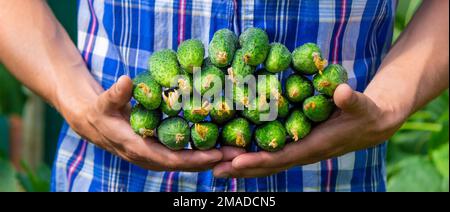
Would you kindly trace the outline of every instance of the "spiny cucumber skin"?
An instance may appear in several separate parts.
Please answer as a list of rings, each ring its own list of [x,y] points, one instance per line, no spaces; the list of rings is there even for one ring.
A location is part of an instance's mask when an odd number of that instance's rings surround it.
[[[163,100],[161,103],[160,108],[163,113],[170,117],[172,117],[176,116],[180,113],[181,109],[181,97],[178,97],[178,104],[179,104],[176,108],[175,106],[169,107],[169,103]],[[176,91],[175,89],[172,89],[164,91],[164,93],[166,96],[170,96],[170,93],[172,93]]]
[[[187,72],[192,74],[195,67],[196,67],[200,68],[202,65],[205,53],[205,48],[203,44],[200,40],[196,39],[190,39],[185,41],[184,41],[179,45],[177,53],[177,57],[181,67]]]
[[[174,110],[174,109],[169,107],[167,103],[163,101],[164,102],[162,102],[160,107],[162,112],[168,116],[171,117],[177,116],[180,113],[181,109],[181,108],[178,110]]]
[[[331,99],[327,98],[325,95],[319,94],[320,95],[313,96],[306,99],[303,104],[303,111],[304,113],[311,121],[316,122],[321,122],[326,120],[329,118],[335,107],[334,104]]]
[[[322,58],[322,54],[321,50],[316,44],[312,43],[307,43],[297,48],[293,51],[292,56],[292,61],[294,70],[302,74],[308,75],[312,75],[315,74],[319,71],[314,61],[314,54],[318,54],[319,57]]]
[[[184,148],[188,143],[190,139],[190,128],[187,122],[183,118],[179,117],[171,117],[173,118],[168,118],[162,121],[162,122],[158,128],[157,132],[159,141],[168,148],[172,150],[180,150]]]
[[[252,101],[257,97],[256,92],[255,90],[250,88],[247,86],[234,86],[233,89],[233,100],[236,105],[236,107],[242,107],[240,106],[247,107],[248,107],[251,102]]]
[[[184,95],[191,94],[192,94],[193,90],[193,75],[183,70],[178,79],[178,91],[182,94],[186,94]]]
[[[294,142],[298,141],[307,136],[311,131],[311,123],[301,110],[297,109],[295,111],[294,109],[286,120],[285,125],[287,132],[291,138]]]
[[[154,135],[154,131],[157,127],[160,121],[161,117],[161,112],[158,110],[149,110],[145,109],[142,105],[138,104],[132,108],[130,116],[130,124],[132,128],[135,133],[145,137],[153,137]]]
[[[196,103],[193,102],[197,102],[191,99],[191,100],[189,104],[190,105],[185,105],[183,108],[183,112],[184,118],[188,121],[193,123],[197,123],[201,122],[209,115],[209,111],[205,108],[204,108],[202,104]],[[204,110],[203,109],[207,110],[205,114],[197,112],[200,110]]]
[[[243,32],[239,38],[239,41],[244,54],[243,58],[245,63],[254,66],[264,63],[269,52],[270,48],[269,38],[267,34],[264,30],[257,28],[249,28]]]
[[[215,123],[221,125],[232,119],[235,115],[236,111],[233,109],[233,105],[227,103],[225,97],[222,97],[221,100],[217,101],[215,101],[212,109],[210,113],[211,120]],[[223,110],[221,106],[223,104],[225,104],[227,109],[228,108],[230,109],[228,110]]]
[[[278,100],[277,99],[278,109],[278,118],[284,118],[288,116],[289,112],[289,101],[282,95],[281,94]]]
[[[344,67],[338,64],[332,64],[328,66],[327,66],[321,74],[320,73],[315,75],[313,81],[314,86],[317,91],[328,96],[332,97],[338,85],[343,84],[348,82],[348,76],[347,72]]]
[[[250,103],[252,107],[245,107],[243,111],[241,111],[241,115],[245,118],[251,122],[256,125],[260,125],[264,123],[261,119],[261,114],[265,114],[269,112],[269,105],[265,100],[264,98],[262,101],[261,97],[258,96]]]
[[[225,74],[218,68],[214,66],[210,66],[201,71],[201,85],[195,87],[196,91],[202,95],[211,90],[211,92],[216,93],[220,92],[225,85]],[[221,82],[221,86],[215,85],[214,84],[214,83],[217,79]],[[198,90],[198,87],[200,87],[200,90]],[[215,88],[214,89],[214,90],[211,89]],[[207,79],[210,78],[212,79]]]
[[[247,108],[243,108],[245,109],[241,112],[242,116],[251,122],[256,125],[260,125],[264,123],[264,122],[260,120],[260,115],[262,111],[256,109],[252,110],[251,110]],[[263,111],[266,112],[268,111]]]
[[[314,95],[314,89],[313,85],[311,81],[305,77],[297,74],[291,74],[286,81],[285,87],[286,89],[286,96],[289,100],[290,101],[294,103],[300,103],[304,101],[305,99]]]
[[[273,152],[280,150],[285,146],[286,138],[286,131],[280,121],[273,121],[265,124],[260,127],[257,128],[255,132],[255,138],[257,143],[260,148],[266,151]]]
[[[223,145],[239,147],[244,148],[248,147],[251,141],[251,130],[249,122],[243,118],[236,118],[227,123],[224,127],[222,131],[222,141]]]
[[[237,47],[237,36],[231,31],[227,29],[222,29],[217,31],[216,31],[209,45],[208,52],[211,63],[220,68],[224,67],[229,66],[232,60]]]
[[[278,98],[280,94],[281,95],[282,91],[282,87],[277,75],[271,73],[264,69],[262,69],[257,72],[258,79],[257,84],[258,97],[259,96],[263,95],[264,96],[268,99],[273,98]],[[261,76],[265,76],[265,80],[260,79],[259,77],[263,77]]]
[[[238,83],[243,81],[245,77],[254,73],[256,69],[256,67],[245,63],[243,59],[244,53],[243,49],[238,49],[235,54],[231,67],[228,71],[228,75],[231,76],[229,77],[234,76],[233,80],[237,82]]]
[[[266,70],[272,73],[278,73],[288,69],[291,63],[292,58],[291,53],[288,48],[284,45],[280,43],[273,43],[272,42],[271,47],[266,60],[265,62],[265,66]]]
[[[211,149],[215,146],[218,139],[219,133],[219,131],[218,126],[212,123],[202,122],[203,123],[199,123],[192,125],[191,130],[191,134],[192,142],[195,147],[200,150],[207,150]],[[205,131],[202,136],[202,134],[197,131],[202,129],[206,130]]]
[[[263,103],[257,103],[261,101],[261,96],[257,96],[253,102],[251,103],[253,107],[245,107],[243,111],[241,111],[241,115],[245,118],[249,120],[251,122],[256,125],[260,125],[264,123],[264,121],[261,121],[261,114],[268,114],[270,111],[270,103],[265,100]],[[289,103],[285,97],[281,95],[280,95],[278,99],[274,99],[271,101],[275,101],[275,103],[277,107],[277,117],[275,118],[286,118],[289,113]]]
[[[133,81],[133,98],[137,101],[148,110],[152,110],[157,109],[160,105],[162,100],[161,95],[162,90],[160,85],[152,78],[148,72],[144,72],[144,73],[138,75]]]
[[[175,80],[182,72],[182,71],[178,63],[177,58],[176,52],[173,51],[173,50],[167,49],[155,52],[150,58],[149,61],[149,70],[152,77],[163,87],[169,88],[176,84]]]

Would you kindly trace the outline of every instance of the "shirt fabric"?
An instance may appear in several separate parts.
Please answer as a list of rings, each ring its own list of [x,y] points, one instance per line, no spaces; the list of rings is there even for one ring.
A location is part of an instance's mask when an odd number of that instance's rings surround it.
[[[225,27],[239,34],[249,27],[258,27],[266,30],[271,42],[279,42],[285,44],[292,52],[296,47],[308,42],[317,43],[330,63],[340,63],[348,70],[350,86],[359,91],[363,91],[375,74],[383,58],[391,46],[396,1],[384,0],[343,0],[327,1],[305,0],[191,0],[79,0],[78,31],[78,47],[91,73],[106,90],[122,75],[133,77],[142,72],[147,71],[147,61],[152,52],[165,48],[176,49],[181,41],[192,38],[200,39],[207,46],[215,31]],[[375,147],[354,152],[335,158],[304,166],[298,166],[271,176],[247,179],[215,179],[211,171],[195,173],[185,172],[158,172],[145,170],[99,148],[78,136],[68,125],[64,124],[58,144],[58,151],[52,174],[52,191],[59,191],[386,191],[385,159],[386,145],[382,144]],[[292,71],[288,70],[279,75],[280,80],[284,81]]]

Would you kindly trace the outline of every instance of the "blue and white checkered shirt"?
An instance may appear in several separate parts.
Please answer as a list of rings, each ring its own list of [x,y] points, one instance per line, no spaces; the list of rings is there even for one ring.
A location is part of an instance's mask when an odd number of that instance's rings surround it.
[[[329,61],[342,64],[349,71],[349,84],[358,91],[363,91],[375,74],[385,54],[389,50],[392,38],[396,1],[384,0],[337,0],[331,1],[301,0],[121,0],[79,0],[78,33],[78,46],[85,61],[95,79],[107,90],[121,75],[135,76],[139,73],[147,71],[147,58],[155,51],[165,48],[176,49],[179,43],[185,39],[196,38],[208,44],[214,32],[222,28],[229,28],[238,34],[247,28],[253,26],[263,28],[268,32],[271,41],[284,43],[290,50],[307,42],[318,43]],[[107,152],[80,138],[68,125],[64,124],[59,141],[57,157],[54,165],[52,177],[52,190],[57,191],[384,191],[386,187],[385,160],[386,148],[385,144],[372,148],[350,153],[343,156],[309,165],[295,167],[291,169],[271,176],[251,179],[215,179],[210,171],[196,173],[182,172],[157,172],[145,170]],[[287,71],[279,75],[280,79],[286,78],[292,71]]]

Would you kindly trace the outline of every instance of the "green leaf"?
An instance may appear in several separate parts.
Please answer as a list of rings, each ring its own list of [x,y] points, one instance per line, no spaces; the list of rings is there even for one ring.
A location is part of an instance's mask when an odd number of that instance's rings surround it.
[[[401,130],[410,130],[423,131],[440,132],[442,129],[442,125],[438,123],[434,123],[416,122],[406,122],[401,128]]]
[[[16,173],[14,169],[10,163],[6,161],[2,160],[0,160],[0,192],[15,192],[19,191],[18,183],[15,177]]]
[[[443,126],[441,131],[431,134],[430,138],[428,142],[428,148],[430,153],[437,149],[441,148],[441,146],[447,144],[448,147],[449,139],[449,126],[448,113],[448,109],[446,114],[443,114],[442,126]]]
[[[433,120],[433,115],[435,114],[433,114],[429,111],[425,110],[421,110],[417,112],[412,115],[409,119],[411,121],[429,121]]]
[[[433,165],[433,164],[427,157],[421,156],[413,156],[405,159],[396,165],[393,169],[393,175],[389,179],[387,187],[388,191],[395,192],[411,192],[426,191],[430,192],[435,191],[441,191],[443,186],[442,177]]]
[[[24,171],[24,173],[19,173],[17,174],[17,178],[21,184],[25,191],[32,192],[45,192],[49,191],[50,185],[50,177],[51,173],[50,169],[46,166],[45,165],[39,166],[37,170],[33,171],[26,163],[22,162],[22,168]]]
[[[406,27],[409,22],[415,13],[415,12],[420,5],[422,1],[420,0],[399,0],[398,3],[396,14],[396,18],[394,32],[393,42],[395,42],[401,33]]]
[[[449,178],[449,143],[445,143],[447,144],[442,145],[437,149],[433,151],[432,150],[431,157],[432,155],[432,160],[440,174],[446,178]]]
[[[427,131],[398,131],[390,140],[390,144],[395,145],[397,146],[397,150],[401,150],[403,152],[407,153],[423,155],[427,155],[427,141],[429,140],[431,133]],[[395,154],[397,153],[393,153],[391,154]]]
[[[398,28],[400,27],[396,27],[394,28],[393,37],[393,42],[395,42],[399,37],[403,30],[404,29]]]
[[[448,88],[445,92],[425,106],[424,110],[421,111],[426,111],[430,113],[431,116],[432,114],[432,119],[428,120],[431,121],[431,120],[436,121],[441,120],[443,114],[448,113],[449,108],[448,91],[449,93]]]
[[[420,0],[401,0],[399,1],[398,2],[398,6],[396,15],[396,19],[402,22],[402,26],[406,26],[410,21],[418,8],[420,5],[422,1]]]
[[[391,174],[390,169],[392,167],[396,164],[401,161],[405,158],[413,156],[418,154],[419,153],[409,151],[405,151],[399,144],[391,142],[388,143],[387,154],[387,162],[388,160],[387,167],[388,171],[387,169],[388,176]]]

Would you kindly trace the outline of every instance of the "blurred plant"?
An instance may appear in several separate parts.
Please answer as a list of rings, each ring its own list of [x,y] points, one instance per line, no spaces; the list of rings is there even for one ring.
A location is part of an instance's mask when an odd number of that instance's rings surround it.
[[[448,105],[449,96],[448,89],[443,95],[433,101],[422,110],[414,114],[390,140],[388,148],[387,166],[388,178],[388,191],[449,191],[449,103]]]
[[[7,161],[1,158],[0,159],[0,192],[10,192],[19,191],[18,181],[17,180],[16,176],[16,172],[12,165]]]
[[[449,93],[447,89],[445,93],[430,103],[423,109],[412,115],[409,119],[391,139],[388,145],[387,164],[387,174],[388,180],[387,187],[388,191],[449,191]],[[397,39],[401,33],[406,27],[417,9],[421,5],[421,0],[400,0],[398,5],[395,24],[394,39]]]
[[[51,172],[49,168],[45,165],[41,166],[35,170],[31,170],[28,165],[22,162],[22,172],[16,171],[9,161],[0,158],[0,192],[18,192],[22,191],[31,192],[45,192],[49,191],[50,187],[50,176]]]
[[[396,12],[395,22],[394,35],[394,41],[398,38],[401,33],[406,27],[414,15],[416,11],[421,4],[422,0],[399,0]]]
[[[35,170],[31,170],[29,166],[26,164],[22,162],[22,168],[25,172],[20,172],[16,175],[19,182],[25,191],[30,192],[44,192],[49,191],[50,187],[50,184],[51,172],[48,166],[44,165],[44,164],[40,166]]]

